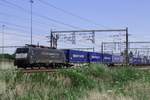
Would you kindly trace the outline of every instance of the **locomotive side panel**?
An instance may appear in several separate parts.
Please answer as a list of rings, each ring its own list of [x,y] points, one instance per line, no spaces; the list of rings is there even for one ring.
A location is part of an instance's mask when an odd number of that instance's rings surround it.
[[[58,63],[64,63],[65,61],[65,56],[62,51],[56,49],[52,49],[38,48],[32,48],[31,53],[30,51],[30,56],[31,60],[30,58],[30,63],[41,63],[45,64]]]

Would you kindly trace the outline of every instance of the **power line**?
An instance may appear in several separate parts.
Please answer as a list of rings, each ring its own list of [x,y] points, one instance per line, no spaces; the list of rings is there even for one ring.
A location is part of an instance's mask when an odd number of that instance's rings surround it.
[[[29,20],[29,18],[22,18],[15,15],[9,14],[2,12],[0,12],[0,14],[1,16],[10,17],[10,16],[16,19],[16,18],[22,20]],[[43,25],[51,26],[49,25],[51,24],[47,24],[43,22],[38,21],[33,19],[33,22]],[[59,26],[52,25],[52,27],[57,27]]]
[[[19,36],[17,35],[24,37],[30,34],[25,35],[26,33],[26,31],[24,31],[25,33],[24,34],[20,34],[20,32],[19,33],[11,32],[12,33],[8,32],[5,32],[5,34],[14,35]],[[13,30],[22,31],[23,31],[23,30],[11,28],[8,26],[7,27],[7,31],[13,31]],[[39,38],[43,36],[42,34],[40,37],[40,34],[36,34],[35,36],[34,34],[34,37],[38,37]],[[11,29],[11,30],[10,30],[10,29]]]
[[[66,10],[58,7],[52,4],[42,0],[38,0],[43,4],[49,6],[62,12],[66,14],[70,15],[79,19],[87,22],[91,24],[93,24],[97,26],[102,26],[100,27],[108,28],[106,26],[98,24],[99,23],[96,23],[93,21],[87,18],[82,17],[78,15]]]
[[[0,23],[12,25],[11,26],[19,27],[17,28],[24,28],[22,29],[27,28],[29,27],[25,26],[24,26],[16,24],[3,21],[0,21]]]
[[[38,14],[35,15],[39,15],[38,16],[43,18],[54,22],[57,23],[67,26],[74,29],[82,29],[82,28],[72,25],[62,22],[59,21],[45,16]]]
[[[13,7],[19,8],[19,10],[23,10],[25,12],[29,13],[29,11],[28,11],[22,7],[13,3],[6,0],[3,0],[1,1],[8,5],[10,5],[9,8],[11,5],[11,9]]]
[[[9,28],[7,24],[7,29],[10,31],[14,31],[19,32],[17,31],[24,33],[29,33],[29,29],[28,31],[26,30],[25,30],[18,28],[10,27],[9,25]]]
[[[82,28],[69,24],[62,22],[57,20],[43,15],[33,12],[33,15],[36,15],[37,17],[45,19],[59,24],[64,25],[68,27],[78,29],[82,29]],[[5,0],[2,1],[8,4],[14,6],[12,7],[20,8],[17,10],[22,10],[28,13],[31,13],[29,12],[25,9],[20,6],[15,4],[11,2],[9,2]],[[10,7],[10,6],[9,5],[9,7]]]
[[[6,35],[10,35],[22,37],[27,38],[25,37],[30,37],[30,36],[25,34],[19,33],[9,32],[5,32]],[[41,38],[41,36],[33,35],[36,39],[37,39]],[[44,37],[43,36],[43,38],[44,38]]]
[[[0,21],[0,23],[6,24],[14,27],[25,29],[25,28],[28,29],[30,27],[26,26],[20,25],[8,22],[4,21]],[[44,31],[38,28],[34,28],[37,30]]]
[[[11,43],[17,41],[24,42],[25,43],[30,41],[31,40],[27,37],[31,37],[26,35],[15,33],[11,33],[5,32],[5,41],[10,41],[10,39],[11,37]],[[34,41],[39,41],[39,39],[44,39],[46,37],[39,37],[41,36],[37,37],[39,36],[34,36]],[[15,36],[15,38],[14,38],[11,36]],[[10,42],[5,42],[8,43]],[[9,36],[10,36],[10,37],[9,37]]]
[[[31,36],[26,36],[19,34],[12,33],[14,34],[10,33],[6,33],[5,31],[5,42],[6,44],[10,43],[9,40],[10,42],[10,38],[11,40],[11,44],[13,41],[17,41],[24,42],[22,41],[26,42],[24,41],[28,42],[26,41],[30,42],[28,41],[31,39],[27,38]],[[44,36],[43,38],[39,37],[35,37],[34,41],[35,39],[35,41],[39,41],[39,39],[44,39]],[[15,38],[11,37],[14,36],[15,36]],[[9,36],[10,36],[10,37],[9,38]]]
[[[25,34],[29,32],[20,29],[14,29],[14,28],[11,28],[7,26],[7,31],[16,31],[16,32],[13,32],[14,33],[18,32],[17,34],[21,32],[21,33],[23,33]],[[36,34],[36,35],[34,35],[34,37],[36,36],[36,37],[41,37],[41,36],[44,36],[42,34],[40,35],[40,34]],[[18,32],[19,30],[20,32]],[[17,31],[16,30],[17,30]],[[28,34],[29,35],[29,34]]]

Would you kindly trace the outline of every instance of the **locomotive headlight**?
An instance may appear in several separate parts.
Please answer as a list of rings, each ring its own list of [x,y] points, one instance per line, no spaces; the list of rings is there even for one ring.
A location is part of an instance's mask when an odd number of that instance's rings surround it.
[[[15,58],[18,59],[23,58],[27,58],[27,53],[19,53],[17,54],[16,54]]]

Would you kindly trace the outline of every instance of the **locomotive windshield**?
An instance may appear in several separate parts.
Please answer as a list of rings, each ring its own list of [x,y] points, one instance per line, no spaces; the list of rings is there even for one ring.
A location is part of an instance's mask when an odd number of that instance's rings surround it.
[[[28,53],[29,49],[30,48],[17,48],[16,53]]]

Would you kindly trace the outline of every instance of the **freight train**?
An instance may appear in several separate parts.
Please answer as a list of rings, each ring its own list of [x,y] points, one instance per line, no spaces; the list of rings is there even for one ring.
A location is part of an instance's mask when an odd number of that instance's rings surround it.
[[[124,57],[120,55],[115,55],[104,53],[90,52],[82,51],[67,49],[59,49],[51,48],[40,46],[31,46],[29,45],[21,48],[17,48],[15,54],[15,58],[14,65],[18,67],[19,68],[24,68],[31,67],[29,68],[36,67],[45,67],[47,68],[52,67],[52,68],[65,66],[68,67],[72,66],[76,64],[96,63],[98,63],[105,64],[109,66],[118,65],[116,64],[122,65],[125,61]],[[149,63],[150,65],[150,61],[142,61],[142,58],[137,58],[133,57],[131,58],[130,56],[129,64],[132,65],[148,64]]]

